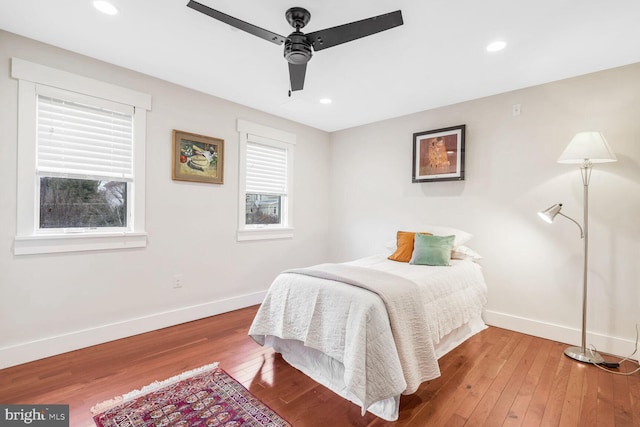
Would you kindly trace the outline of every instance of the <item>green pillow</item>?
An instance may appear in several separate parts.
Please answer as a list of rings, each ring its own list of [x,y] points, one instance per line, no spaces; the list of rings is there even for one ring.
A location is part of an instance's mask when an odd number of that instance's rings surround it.
[[[439,236],[420,234],[415,234],[414,241],[414,250],[409,264],[421,265],[440,266],[450,266],[451,253],[455,236]]]

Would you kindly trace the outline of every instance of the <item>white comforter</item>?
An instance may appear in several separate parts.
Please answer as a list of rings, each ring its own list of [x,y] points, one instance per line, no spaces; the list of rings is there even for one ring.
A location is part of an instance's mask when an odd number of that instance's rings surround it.
[[[408,386],[384,304],[379,296],[369,291],[332,280],[287,273],[279,275],[274,281],[249,330],[249,335],[263,346],[267,335],[298,340],[336,360],[344,366],[344,383],[347,391],[357,398],[364,412],[373,402],[415,391],[415,387]],[[486,287],[479,265],[469,261],[453,261],[452,267],[437,267],[417,266],[387,260],[385,256],[374,256],[345,264],[366,267],[400,276],[418,285],[418,292],[428,323],[425,327],[431,337],[431,348],[447,333],[480,314],[486,301]]]

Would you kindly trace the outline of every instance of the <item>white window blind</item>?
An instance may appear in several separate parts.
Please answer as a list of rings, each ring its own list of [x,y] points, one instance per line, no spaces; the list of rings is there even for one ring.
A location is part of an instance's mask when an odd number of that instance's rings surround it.
[[[37,110],[37,148],[36,171],[38,175],[56,176],[133,181],[133,107],[129,113],[42,95],[38,95]]]
[[[248,141],[246,152],[246,193],[253,194],[287,195],[287,149]]]

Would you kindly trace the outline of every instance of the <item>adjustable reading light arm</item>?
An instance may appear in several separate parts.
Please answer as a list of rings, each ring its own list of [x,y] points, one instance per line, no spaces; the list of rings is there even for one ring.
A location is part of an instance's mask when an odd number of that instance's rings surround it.
[[[579,227],[581,235],[581,238],[584,238],[584,232],[582,227],[577,221],[570,217],[560,212],[558,214],[570,220],[576,224]]]
[[[538,214],[545,222],[552,223],[556,215],[560,215],[568,219],[577,225],[580,230],[581,238],[584,238],[584,232],[583,228],[577,221],[561,212],[562,203],[553,205],[545,210],[538,213]]]

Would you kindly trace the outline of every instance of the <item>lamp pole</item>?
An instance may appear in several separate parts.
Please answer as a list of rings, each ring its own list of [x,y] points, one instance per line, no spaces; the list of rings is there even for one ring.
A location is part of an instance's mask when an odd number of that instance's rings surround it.
[[[592,167],[592,162],[586,158],[581,166],[581,172],[583,184],[583,252],[584,257],[583,264],[583,290],[582,313],[581,347],[570,347],[565,350],[565,355],[579,361],[591,363],[601,363],[605,360],[597,352],[593,351],[587,352],[586,345],[586,337],[587,299],[588,263],[588,190]]]

